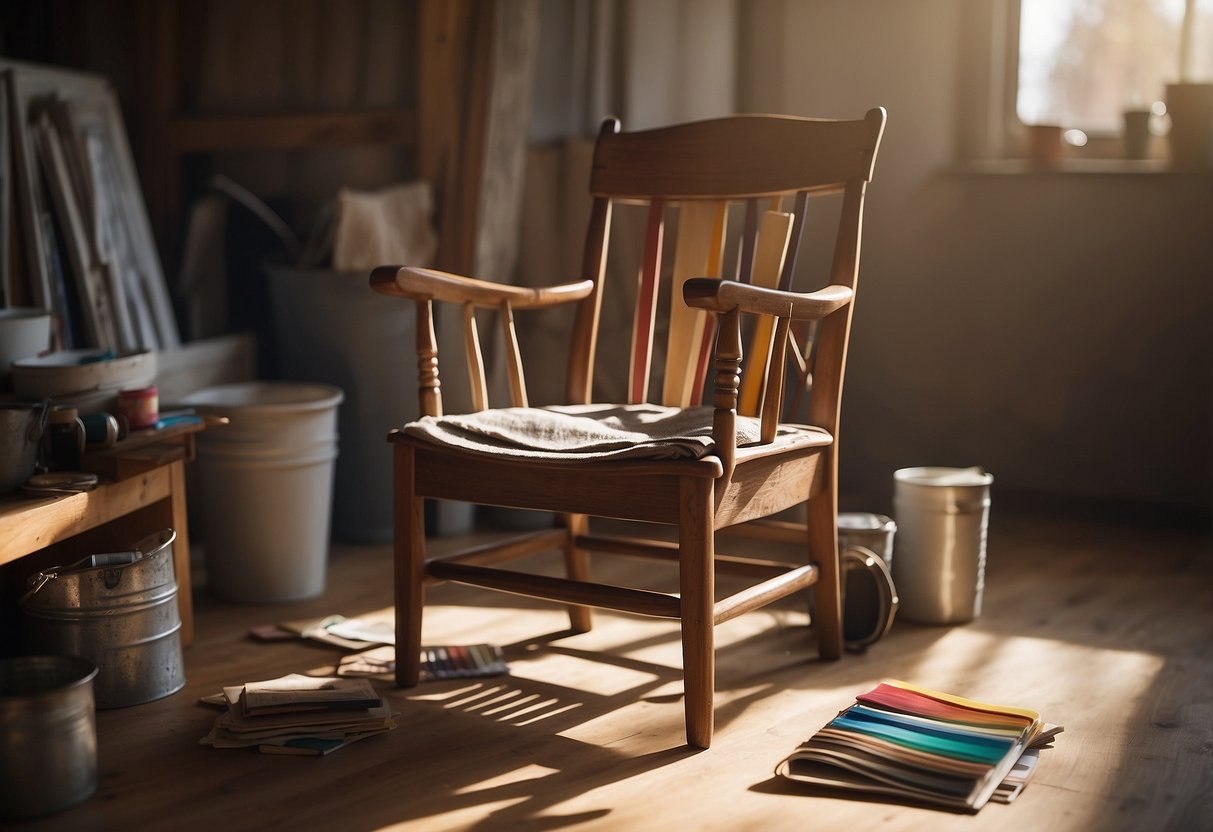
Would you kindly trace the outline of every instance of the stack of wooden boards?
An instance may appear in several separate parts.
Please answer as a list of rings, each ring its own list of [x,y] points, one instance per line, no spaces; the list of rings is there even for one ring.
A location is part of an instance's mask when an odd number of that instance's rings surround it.
[[[0,59],[0,245],[0,306],[36,307],[52,312],[54,349],[97,347],[121,352],[171,349],[181,345],[176,321],[116,97],[110,84],[101,76]]]

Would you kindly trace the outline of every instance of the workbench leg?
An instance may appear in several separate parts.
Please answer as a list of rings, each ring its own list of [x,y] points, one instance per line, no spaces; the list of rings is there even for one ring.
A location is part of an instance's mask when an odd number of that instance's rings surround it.
[[[171,514],[171,526],[177,534],[173,545],[174,561],[178,590],[178,607],[182,624],[181,641],[183,648],[192,643],[194,635],[194,624],[191,573],[191,554],[188,523],[184,461],[178,460],[170,464]]]

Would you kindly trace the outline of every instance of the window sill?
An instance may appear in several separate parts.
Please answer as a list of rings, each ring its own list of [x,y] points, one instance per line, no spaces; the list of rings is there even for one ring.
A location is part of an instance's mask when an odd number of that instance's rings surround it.
[[[1035,165],[1024,159],[991,159],[960,162],[950,167],[948,173],[956,175],[1034,175],[1038,176],[1081,175],[1123,175],[1208,176],[1213,175],[1213,169],[1176,169],[1171,167],[1168,161],[1156,159],[1132,160],[1109,158],[1071,158],[1062,160],[1054,166],[1046,167]]]

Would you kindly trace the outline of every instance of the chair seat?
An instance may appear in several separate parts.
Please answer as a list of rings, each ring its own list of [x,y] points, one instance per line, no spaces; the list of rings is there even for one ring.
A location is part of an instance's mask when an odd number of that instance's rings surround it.
[[[404,435],[452,450],[491,457],[546,463],[581,463],[599,461],[702,459],[715,453],[712,435],[713,409],[709,407],[678,408],[646,404],[592,404],[538,408],[498,408],[468,414],[421,418],[403,427]],[[829,433],[819,428],[785,425],[780,427],[774,442],[762,450],[786,449],[789,445],[827,445],[831,440]],[[739,451],[760,441],[760,424],[756,418],[737,417],[736,428]]]

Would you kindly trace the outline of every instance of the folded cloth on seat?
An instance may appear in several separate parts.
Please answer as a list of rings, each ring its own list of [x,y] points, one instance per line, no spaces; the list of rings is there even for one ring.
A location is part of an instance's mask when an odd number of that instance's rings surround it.
[[[538,460],[563,461],[701,458],[713,453],[712,424],[714,410],[710,407],[677,408],[649,404],[627,405],[590,404],[539,408],[501,408],[460,415],[424,417],[405,426],[405,434],[476,453]],[[760,440],[760,424],[756,418],[740,416],[736,419],[737,445],[752,444]]]

